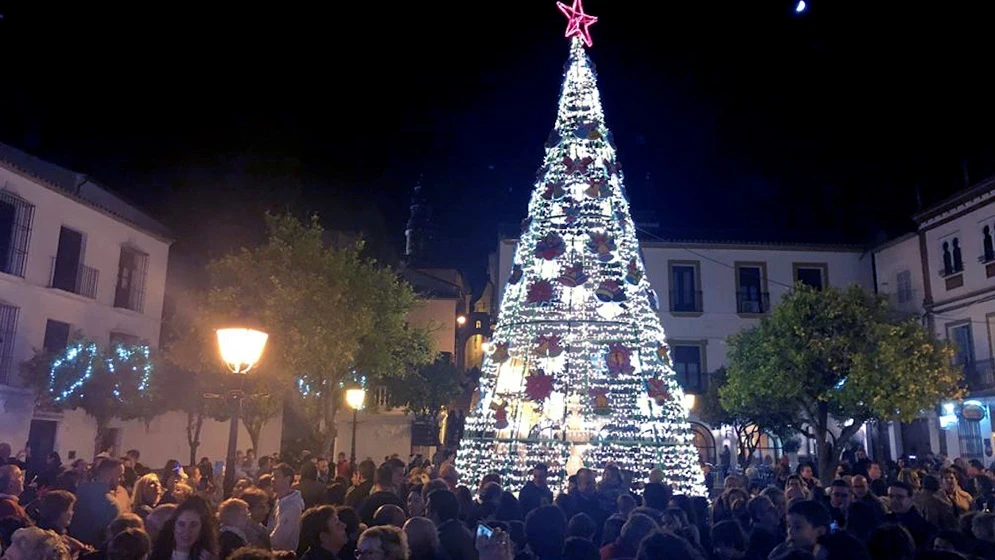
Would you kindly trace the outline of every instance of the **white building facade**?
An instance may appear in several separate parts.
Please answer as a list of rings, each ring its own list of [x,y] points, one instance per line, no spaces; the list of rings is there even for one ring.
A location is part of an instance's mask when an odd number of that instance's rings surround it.
[[[57,450],[65,461],[77,457],[92,459],[96,429],[94,421],[80,410],[58,412],[35,408],[35,393],[24,386],[19,367],[40,349],[60,351],[75,334],[106,344],[113,342],[159,344],[170,242],[166,228],[87,177],[39,159],[5,145],[0,145],[0,442],[8,442],[16,452],[29,444],[33,457]],[[173,412],[154,419],[147,428],[141,421],[114,421],[107,440],[100,445],[120,453],[131,448],[140,449],[144,463],[159,466],[172,457],[186,462],[185,415]],[[206,422],[200,454],[218,458],[224,457],[228,425]],[[279,448],[279,422],[272,422],[275,429],[263,431],[270,452]]]
[[[875,273],[878,292],[888,294],[895,306],[903,311],[919,315],[938,337],[952,342],[956,352],[955,361],[963,368],[967,395],[960,401],[943,402],[916,422],[903,426],[900,442],[902,454],[912,454],[929,449],[955,457],[978,459],[987,465],[993,461],[993,439],[991,413],[995,404],[995,379],[993,373],[995,336],[995,180],[987,180],[915,215],[919,230],[874,249]]]
[[[709,373],[727,364],[727,340],[730,335],[757,324],[798,280],[819,288],[830,286],[841,287],[856,284],[870,290],[874,285],[870,255],[862,247],[848,246],[770,244],[726,242],[643,241],[641,246],[648,277],[658,297],[658,312],[664,327],[678,379],[685,391],[692,394],[705,393]],[[700,421],[692,408],[691,419],[701,459],[716,464],[720,450],[726,445],[736,452],[736,436]],[[499,276],[491,281],[499,287],[498,302],[512,268],[517,239],[502,239],[498,248]],[[762,438],[760,454],[778,457],[780,443],[773,438]]]

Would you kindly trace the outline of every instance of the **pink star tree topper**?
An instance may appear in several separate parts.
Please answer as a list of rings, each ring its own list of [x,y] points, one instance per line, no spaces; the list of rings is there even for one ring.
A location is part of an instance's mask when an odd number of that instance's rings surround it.
[[[587,46],[591,47],[593,43],[589,30],[589,26],[597,22],[599,18],[584,13],[582,0],[573,0],[573,6],[567,6],[561,2],[557,2],[557,6],[562,13],[568,18],[568,25],[565,33],[565,37],[580,36]]]

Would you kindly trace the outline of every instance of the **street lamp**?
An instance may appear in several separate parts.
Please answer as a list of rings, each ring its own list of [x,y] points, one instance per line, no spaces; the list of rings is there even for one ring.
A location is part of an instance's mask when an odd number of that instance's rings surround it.
[[[696,397],[694,394],[686,393],[685,392],[682,403],[686,413],[690,413],[690,411],[694,408],[696,401]]]
[[[352,432],[350,458],[350,474],[354,473],[356,468],[356,442],[358,418],[358,410],[363,407],[365,401],[366,393],[365,389],[361,388],[353,388],[346,391],[345,396],[348,406],[353,409]]]
[[[242,386],[242,375],[247,374],[259,360],[265,347],[269,334],[257,330],[242,328],[226,328],[216,330],[221,358],[232,373],[239,376],[238,388],[232,389],[230,396],[232,400],[232,407],[228,447],[225,466],[224,489],[224,497],[230,497],[235,481],[235,462],[239,421],[243,396]]]

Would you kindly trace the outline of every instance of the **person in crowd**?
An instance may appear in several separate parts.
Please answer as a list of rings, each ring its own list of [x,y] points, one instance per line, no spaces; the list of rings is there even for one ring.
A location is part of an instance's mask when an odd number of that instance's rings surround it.
[[[124,467],[120,460],[106,457],[95,466],[92,481],[80,484],[77,491],[76,515],[73,516],[69,529],[70,535],[85,544],[94,547],[100,546],[104,541],[106,527],[122,513],[116,497],[117,488],[124,473]]]
[[[282,551],[296,551],[299,543],[301,517],[305,508],[300,492],[292,488],[296,471],[287,463],[279,463],[273,467],[273,488],[277,498],[273,513],[269,521],[270,539],[273,550]]]
[[[132,505],[131,510],[144,519],[159,503],[163,495],[163,488],[161,483],[157,474],[150,472],[137,479],[132,494]]]
[[[301,560],[338,560],[340,552],[348,542],[346,524],[342,522],[333,506],[324,505],[306,510],[302,519],[300,544],[298,553]]]
[[[367,529],[361,534],[357,547],[356,556],[358,560],[408,560],[409,553],[406,535],[401,529],[391,526],[380,526]]]
[[[104,540],[101,547],[95,551],[80,556],[80,560],[105,560],[107,556],[109,543],[116,534],[128,529],[140,529],[144,530],[144,524],[142,519],[135,514],[129,513],[125,513],[113,520],[107,527],[104,533]]]
[[[300,473],[300,481],[294,486],[301,494],[306,510],[324,503],[327,493],[327,489],[326,485],[318,481],[318,470],[316,464],[311,462],[306,462],[301,466]]]
[[[152,544],[148,534],[143,530],[135,528],[129,528],[116,534],[108,544],[106,556],[107,560],[146,560],[151,552],[151,548]]]
[[[367,498],[373,489],[374,483],[374,479],[377,469],[376,464],[371,460],[364,460],[357,465],[356,471],[352,473],[352,485],[348,491],[345,498],[345,505],[354,508],[358,508],[363,500]]]
[[[474,545],[474,538],[469,529],[459,521],[460,505],[455,495],[448,490],[435,490],[429,494],[426,509],[427,515],[435,524],[437,528],[441,551],[450,558],[458,558],[470,560],[475,560],[477,555]]]
[[[248,532],[249,526],[252,522],[249,511],[249,506],[244,500],[237,498],[231,498],[221,503],[218,509],[218,519],[220,527],[219,540],[220,560],[226,560],[235,550],[249,545]]]
[[[63,540],[58,534],[35,527],[26,527],[17,530],[13,533],[10,546],[4,550],[3,560],[71,560],[71,555]]]
[[[398,506],[403,511],[405,504],[397,492],[395,476],[395,468],[392,462],[385,462],[376,471],[373,490],[368,497],[363,500],[358,509],[361,519],[368,525],[372,525],[375,513],[383,506],[388,504]]]
[[[149,560],[218,560],[218,536],[217,521],[206,500],[199,496],[192,496],[177,507],[156,539]]]
[[[25,521],[30,521],[27,513],[20,502],[20,497],[24,490],[24,483],[25,479],[24,472],[18,465],[11,463],[0,465],[0,519],[7,517],[14,517],[19,518]]]

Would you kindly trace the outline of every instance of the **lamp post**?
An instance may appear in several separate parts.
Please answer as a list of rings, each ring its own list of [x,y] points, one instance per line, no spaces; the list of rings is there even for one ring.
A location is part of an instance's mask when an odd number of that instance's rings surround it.
[[[232,402],[229,439],[225,465],[224,490],[225,499],[230,497],[235,481],[235,462],[238,432],[238,424],[244,395],[242,389],[242,376],[248,373],[260,359],[268,338],[268,334],[257,330],[242,328],[225,328],[216,330],[221,358],[231,372],[238,376],[238,387],[231,390],[230,395]]]
[[[356,465],[356,442],[358,418],[358,410],[362,408],[365,401],[366,391],[362,388],[353,388],[346,391],[345,396],[347,404],[353,409],[352,429],[351,434],[350,467],[350,474],[355,473]]]

